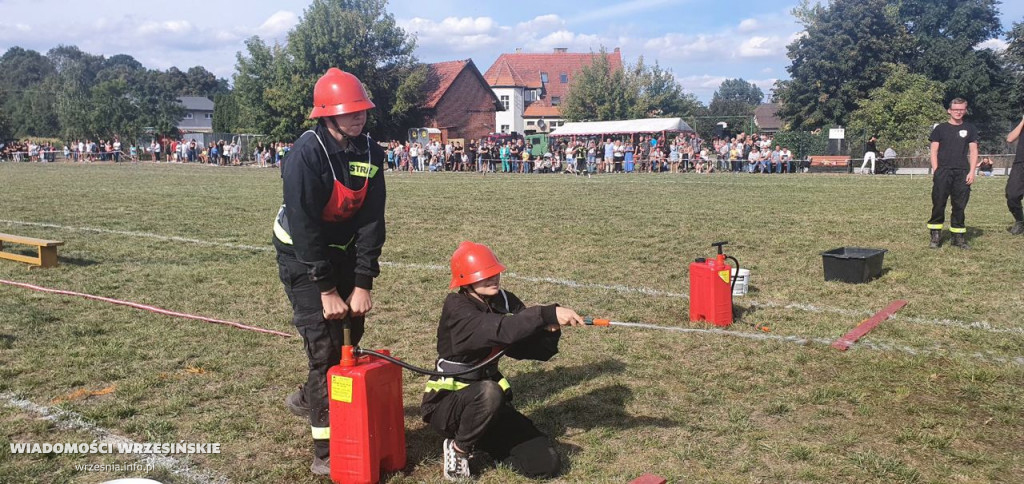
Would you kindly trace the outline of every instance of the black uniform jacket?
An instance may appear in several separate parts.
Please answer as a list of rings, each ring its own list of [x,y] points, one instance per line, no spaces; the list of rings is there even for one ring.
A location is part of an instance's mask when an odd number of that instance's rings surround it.
[[[550,324],[558,324],[555,305],[526,307],[520,299],[510,292],[502,290],[499,294],[490,298],[486,304],[465,292],[451,293],[445,299],[437,334],[437,346],[439,358],[451,362],[468,363],[467,368],[486,359],[495,348],[507,348],[505,355],[513,358],[546,361],[557,354],[560,331],[550,332],[544,328]],[[480,371],[470,375],[455,377],[456,381],[468,383],[486,379],[498,382],[503,378],[496,361]],[[453,392],[446,390],[435,390],[424,393],[421,409],[426,422],[429,417],[439,402]],[[435,382],[440,377],[431,377]]]
[[[382,148],[365,135],[351,139],[350,148],[343,151],[324,126],[314,128],[324,146],[310,133],[304,133],[296,142],[284,161],[282,170],[284,206],[277,221],[292,238],[291,244],[276,244],[279,250],[294,254],[298,260],[307,266],[310,278],[323,292],[333,288],[328,251],[337,249],[329,246],[348,246],[346,251],[355,251],[355,286],[371,290],[373,279],[379,275],[379,258],[385,239],[385,209],[386,191],[383,166],[387,156]],[[330,162],[339,181],[352,190],[360,190],[366,181],[367,170],[349,164],[357,162],[372,164],[365,202],[353,218],[340,222],[323,221],[322,212],[332,195],[334,183]]]

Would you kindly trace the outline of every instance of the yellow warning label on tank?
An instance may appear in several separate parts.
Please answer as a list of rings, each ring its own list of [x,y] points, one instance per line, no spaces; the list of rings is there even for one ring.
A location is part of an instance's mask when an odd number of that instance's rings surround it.
[[[719,271],[719,275],[722,280],[728,284],[730,283],[730,273],[729,269],[724,271]]]
[[[348,403],[352,403],[353,382],[352,378],[336,375],[332,375],[331,382],[331,399],[337,401]]]

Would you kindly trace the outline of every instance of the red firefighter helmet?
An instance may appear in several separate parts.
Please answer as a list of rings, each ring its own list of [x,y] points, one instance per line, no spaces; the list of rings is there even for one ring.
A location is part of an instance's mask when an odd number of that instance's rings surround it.
[[[315,84],[313,96],[313,108],[308,118],[312,119],[352,113],[367,110],[375,107],[374,103],[370,101],[359,79],[354,75],[332,67]]]
[[[467,241],[463,241],[451,256],[450,266],[452,275],[450,289],[475,283],[503,272],[506,268],[497,258],[493,252],[488,246]]]

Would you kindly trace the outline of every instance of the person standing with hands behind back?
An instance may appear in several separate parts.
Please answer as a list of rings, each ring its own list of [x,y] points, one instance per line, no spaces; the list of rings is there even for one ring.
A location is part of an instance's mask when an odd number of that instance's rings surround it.
[[[358,77],[331,67],[315,84],[311,118],[317,120],[317,127],[303,133],[296,141],[282,170],[284,203],[274,223],[274,238],[280,278],[293,309],[293,322],[302,338],[308,361],[307,380],[299,391],[287,396],[285,406],[295,415],[309,418],[314,446],[314,458],[310,468],[314,475],[329,475],[329,423],[326,372],[340,361],[340,349],[343,342],[342,320],[348,319],[351,325],[352,345],[357,345],[364,329],[364,315],[373,308],[371,294],[373,279],[379,275],[379,258],[385,239],[385,184],[383,175],[386,156],[382,148],[363,132],[368,110],[374,108]]]
[[[1008,179],[1005,194],[1008,208],[1015,220],[1014,224],[1007,229],[1012,235],[1024,235],[1024,210],[1022,210],[1022,199],[1024,199],[1024,137],[1021,137],[1021,133],[1024,128],[1024,116],[1021,121],[1007,136],[1006,141],[1010,143],[1017,142],[1016,153]]]
[[[947,111],[950,116],[949,120],[934,126],[930,136],[930,159],[933,176],[932,201],[932,213],[926,227],[930,230],[930,248],[941,248],[946,201],[950,198],[952,206],[950,224],[953,246],[963,249],[970,249],[966,241],[965,209],[967,205],[978,162],[978,131],[972,124],[963,120],[968,106],[967,100],[956,98],[951,101]]]

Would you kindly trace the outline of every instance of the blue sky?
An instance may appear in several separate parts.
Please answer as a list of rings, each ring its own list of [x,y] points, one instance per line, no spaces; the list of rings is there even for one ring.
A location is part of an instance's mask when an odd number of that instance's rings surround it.
[[[722,80],[740,77],[758,84],[766,93],[775,80],[786,77],[786,46],[801,30],[789,14],[797,0],[738,0],[734,1],[644,0],[580,2],[521,0],[506,2],[448,0],[391,0],[389,8],[399,24],[417,38],[417,56],[425,63],[470,58],[484,72],[499,54],[521,48],[525,52],[550,52],[557,47],[567,47],[572,53],[619,47],[626,62],[633,63],[641,56],[671,70],[685,89],[707,103]],[[243,40],[255,34],[269,42],[282,41],[303,14],[309,0],[280,0],[143,2],[123,0],[0,0],[0,53],[15,45],[43,52],[61,44],[75,45],[87,52],[106,55],[130,54],[149,68],[162,69],[202,65],[219,77],[230,78],[234,71],[236,53],[244,49]],[[1004,27],[1024,20],[1024,1],[1011,1],[1000,6]],[[998,47],[1003,43],[997,39],[989,44]]]

